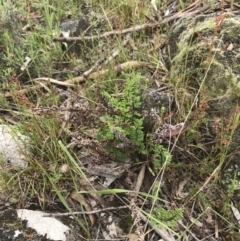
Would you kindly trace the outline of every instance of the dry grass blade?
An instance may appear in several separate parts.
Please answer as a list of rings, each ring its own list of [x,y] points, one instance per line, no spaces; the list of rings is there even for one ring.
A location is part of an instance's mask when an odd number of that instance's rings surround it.
[[[87,201],[82,194],[77,193],[76,191],[72,191],[72,193],[70,195],[71,198],[77,201],[85,208],[87,212],[92,212],[92,208],[90,204]],[[89,213],[89,217],[91,224],[92,227],[95,224],[96,220],[96,219],[95,215],[91,213],[90,215]]]

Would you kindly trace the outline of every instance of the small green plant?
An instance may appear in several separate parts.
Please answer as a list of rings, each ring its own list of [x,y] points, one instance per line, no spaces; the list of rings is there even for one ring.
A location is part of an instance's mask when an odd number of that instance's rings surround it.
[[[169,152],[164,146],[154,143],[152,143],[152,148],[153,154],[152,158],[153,164],[154,169],[157,170],[161,168],[164,164],[167,165],[171,164],[172,156]]]
[[[144,92],[147,87],[147,82],[143,80],[142,76],[140,74],[133,73],[129,74],[125,74],[126,78],[122,92],[121,94],[118,86],[114,86],[114,94],[110,94],[110,90],[103,90],[102,95],[108,103],[106,104],[110,107],[108,113],[100,118],[101,121],[97,137],[99,141],[106,142],[106,150],[120,160],[123,160],[127,157],[133,156],[136,160],[138,154],[146,155],[150,155],[153,162],[154,170],[158,170],[165,164],[170,164],[172,156],[164,146],[155,142],[151,139],[151,135],[147,135],[143,127],[144,118],[141,114],[141,108],[144,97]]]
[[[172,228],[177,225],[177,222],[182,219],[184,209],[180,208],[173,210],[165,210],[160,204],[158,207],[154,208],[150,216],[152,217],[151,220],[151,222],[159,228],[168,227],[168,228]]]
[[[117,85],[115,89],[116,96],[111,95],[106,90],[102,91],[102,95],[106,100],[111,109],[111,114],[104,115],[101,119],[100,127],[98,133],[98,139],[102,141],[108,141],[106,148],[109,152],[113,154],[120,159],[124,159],[129,153],[126,152],[126,147],[131,153],[136,152],[143,154],[147,152],[144,143],[143,116],[141,116],[140,111],[144,89],[146,88],[146,81],[143,81],[141,75],[133,73],[131,74],[125,75],[127,78],[124,84],[123,92],[120,95]]]

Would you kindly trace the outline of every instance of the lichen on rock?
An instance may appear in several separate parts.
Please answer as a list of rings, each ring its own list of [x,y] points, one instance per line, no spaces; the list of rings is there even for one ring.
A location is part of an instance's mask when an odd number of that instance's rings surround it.
[[[220,119],[221,126],[223,133],[230,132],[229,136],[232,141],[228,148],[228,153],[235,153],[231,158],[231,164],[236,166],[234,163],[238,162],[240,155],[237,154],[240,144],[240,134],[239,115],[236,114],[240,103],[240,43],[239,39],[240,25],[240,17],[233,14],[225,13],[218,14],[202,15],[194,17],[188,17],[182,18],[174,24],[169,35],[169,47],[171,62],[170,80],[175,93],[176,102],[181,100],[181,104],[189,100],[191,105],[197,94],[203,95],[206,97],[209,107],[206,115],[208,132],[210,132],[213,140],[217,137],[216,128],[216,119]],[[183,102],[182,90],[184,87],[186,92],[192,96]],[[236,128],[234,134],[230,127],[230,123],[234,124]],[[203,88],[204,92],[198,91]],[[234,173],[232,173],[232,178],[234,177]],[[238,170],[234,170],[239,174]]]
[[[217,29],[216,16],[214,15],[183,18],[174,25],[170,37],[170,50],[172,66],[171,73],[172,73],[171,80],[173,81],[173,85],[177,86],[186,85],[183,83],[179,83],[179,80],[184,82],[187,81],[189,86],[198,89],[203,81],[207,91],[206,93],[214,103],[218,103],[222,100],[226,103],[226,99],[230,98],[232,103],[236,104],[237,100],[240,96],[240,43],[237,37],[238,33],[240,30],[240,19],[234,15],[227,14],[223,20],[224,21],[219,30]],[[236,106],[237,105],[224,105],[220,104],[219,109],[214,111],[216,115],[224,113],[227,117]]]

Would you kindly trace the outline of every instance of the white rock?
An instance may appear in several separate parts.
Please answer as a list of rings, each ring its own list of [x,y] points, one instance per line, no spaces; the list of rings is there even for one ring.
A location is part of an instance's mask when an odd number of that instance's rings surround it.
[[[15,229],[14,238],[16,238],[21,234],[23,233],[18,230],[16,230]]]
[[[33,229],[40,235],[46,236],[46,238],[53,240],[58,240],[66,241],[66,237],[65,232],[69,231],[71,229],[65,225],[55,218],[53,217],[43,217],[43,215],[48,214],[40,211],[36,211],[24,209],[18,209],[17,212],[18,217],[22,220],[27,220],[27,227],[29,227]]]
[[[27,166],[27,162],[24,155],[22,154],[27,151],[26,150],[24,143],[25,142],[29,139],[25,136],[14,130],[9,126],[5,125],[0,125],[0,157],[2,161],[5,161],[10,164],[14,166],[22,167],[23,168]]]

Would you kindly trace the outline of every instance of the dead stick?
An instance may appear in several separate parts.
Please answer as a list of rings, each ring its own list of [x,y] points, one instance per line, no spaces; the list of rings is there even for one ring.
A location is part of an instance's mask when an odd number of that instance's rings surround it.
[[[161,21],[154,23],[148,24],[150,23],[139,25],[125,29],[121,30],[106,32],[100,35],[91,36],[73,37],[54,37],[53,40],[58,41],[73,42],[77,41],[90,40],[102,38],[107,37],[114,35],[120,35],[133,32],[136,31],[138,31],[149,28],[155,28],[161,25],[185,16],[189,16],[194,15],[198,13],[203,12],[209,9],[211,5],[207,4],[204,6],[194,11],[185,13],[186,12],[179,12],[172,16],[166,18]]]
[[[61,41],[70,42],[75,41],[90,40],[102,38],[114,35],[119,35],[134,32],[132,31],[137,31],[142,30],[148,28],[153,28],[158,26],[160,24],[158,23],[153,23],[149,24],[145,24],[139,25],[125,29],[121,30],[106,32],[100,35],[91,36],[75,37],[54,37],[53,40],[57,41]]]
[[[115,210],[126,209],[130,208],[130,207],[126,205],[124,206],[114,207],[110,207],[96,210],[90,211],[73,212],[61,213],[54,213],[56,214],[52,213],[43,215],[43,217],[52,217],[67,216],[83,214],[94,214],[102,212],[112,211]]]
[[[87,80],[88,79],[94,79],[105,75],[111,70],[107,69],[105,70],[103,70],[95,72],[89,75],[88,78],[83,77],[85,76],[81,76],[71,79],[69,79],[63,82],[63,83],[70,84],[74,84],[83,82]],[[146,62],[136,61],[129,61],[118,65],[113,68],[113,70],[117,72],[121,72],[129,68],[133,68],[141,66],[146,66],[150,65]]]
[[[69,87],[72,86],[77,83],[81,83],[88,79],[92,79],[106,75],[109,71],[109,69],[105,69],[107,70],[98,71],[91,74],[90,74],[87,79],[85,76],[81,76],[71,79],[69,79],[65,81],[60,81],[50,78],[43,77],[35,79],[36,80],[42,80],[47,81],[51,83],[53,83],[57,85]],[[113,68],[114,71],[120,72],[126,69],[141,66],[149,66],[149,64],[145,62],[135,61],[131,61],[127,62],[120,64]],[[43,87],[40,85],[36,85],[38,86],[34,86],[23,89],[16,91],[13,93],[7,92],[2,95],[3,97],[8,98],[14,96],[14,95],[25,94],[31,91],[39,89]]]

